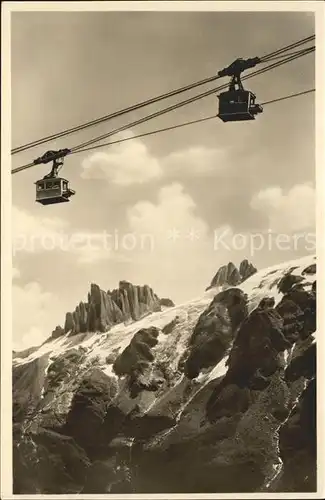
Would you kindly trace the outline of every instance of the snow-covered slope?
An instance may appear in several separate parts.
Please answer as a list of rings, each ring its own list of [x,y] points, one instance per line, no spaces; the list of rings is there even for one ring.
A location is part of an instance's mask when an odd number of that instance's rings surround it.
[[[139,329],[148,328],[153,325],[161,329],[179,314],[186,322],[188,315],[197,317],[204,309],[208,305],[215,293],[210,291],[205,293],[203,297],[185,304],[166,309],[161,312],[154,313],[136,322],[127,325],[121,324],[113,327],[106,333],[95,332],[70,336],[69,333],[51,341],[45,343],[30,355],[24,358],[19,358],[19,353],[17,353],[13,364],[25,364],[47,353],[51,353],[54,357],[66,352],[69,348],[82,347],[86,349],[88,358],[93,358],[99,356],[101,361],[107,356],[107,352],[117,349],[122,350],[126,347],[134,335]],[[161,340],[165,339],[162,336]]]
[[[171,355],[177,357],[184,349],[184,345],[193,327],[193,323],[204,310],[221,288],[215,287],[203,293],[202,296],[183,304],[150,315],[139,321],[128,325],[120,324],[114,327],[107,333],[93,333],[70,336],[67,334],[44,344],[27,357],[20,358],[17,351],[13,363],[18,365],[27,363],[48,353],[54,358],[72,348],[79,346],[85,348],[89,359],[99,356],[101,362],[106,357],[105,352],[117,349],[123,350],[128,344],[136,332],[143,328],[148,328],[153,325],[161,329],[178,315],[185,329],[179,328],[183,332],[175,340],[174,335],[169,338],[169,343],[177,344]],[[261,270],[249,278],[243,284],[236,286],[248,295],[248,306],[250,311],[256,307],[261,299],[266,296],[273,297],[278,304],[284,294],[278,290],[277,285],[283,276],[292,269],[291,275],[303,277],[302,282],[306,290],[311,288],[310,276],[302,274],[303,270],[317,261],[315,256],[307,256],[302,258],[275,265]],[[164,342],[168,337],[161,336],[159,341]]]
[[[315,376],[312,369],[314,342],[316,264],[314,255],[258,271],[237,287],[211,288],[195,300],[151,314],[130,324],[118,324],[105,333],[95,332],[72,335],[68,333],[44,344],[23,358],[16,352],[13,360],[15,443],[15,488],[17,493],[43,492],[58,493],[77,492],[104,493],[110,491],[145,493],[201,491],[203,486],[206,492],[261,491],[286,487],[295,492],[296,484],[288,486],[292,459],[286,442],[292,438],[289,430],[284,438],[289,467],[281,455],[280,433],[289,426],[292,411],[298,407]],[[185,486],[184,474],[188,474],[189,456],[195,450],[199,450],[191,465],[195,470]],[[306,456],[303,467],[311,466],[310,451],[307,445],[303,449]],[[45,454],[55,456],[56,464],[52,471]],[[306,485],[314,484],[313,471],[308,471]],[[161,477],[161,466],[168,458],[171,464],[164,469],[164,482]],[[233,473],[239,474],[238,485],[233,485]],[[249,464],[259,464],[253,471]],[[61,477],[60,487],[55,477]]]
[[[251,308],[256,306],[261,298],[266,295],[274,298],[277,304],[282,299],[283,295],[279,290],[277,286],[284,275],[290,271],[290,275],[301,277],[301,283],[306,290],[310,290],[313,282],[316,278],[315,274],[304,274],[304,270],[316,263],[316,256],[307,256],[301,258],[285,262],[279,265],[275,265],[258,272],[246,280],[240,287],[244,292],[248,294]]]

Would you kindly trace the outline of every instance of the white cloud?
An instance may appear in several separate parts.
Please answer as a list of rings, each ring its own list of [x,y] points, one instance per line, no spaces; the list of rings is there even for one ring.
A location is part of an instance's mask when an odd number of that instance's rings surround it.
[[[272,187],[262,190],[254,195],[251,201],[251,208],[263,213],[268,217],[269,229],[275,232],[290,232],[313,227],[315,223],[315,217],[316,197],[315,190],[309,183],[294,186],[286,193],[279,187]]]
[[[208,229],[207,224],[200,218],[196,215],[194,211],[196,207],[194,200],[188,194],[184,192],[184,187],[178,183],[173,184],[162,187],[158,194],[158,201],[156,204],[146,201],[141,201],[128,210],[127,214],[129,223],[133,231],[139,234],[152,234],[166,242],[171,230],[175,229],[182,232],[182,237],[190,231],[194,230],[200,233],[201,237],[206,236]]]
[[[105,152],[97,152],[85,158],[82,164],[82,171],[81,176],[86,179],[105,179],[122,186],[128,186],[134,184],[143,184],[162,177],[162,169],[158,160],[152,156],[145,145],[139,140],[135,139],[131,141],[110,146]],[[117,135],[114,139],[134,136],[129,130],[127,133]]]
[[[115,234],[104,231],[96,233],[91,233],[91,232],[80,235],[80,244],[75,246],[71,244],[69,250],[76,254],[78,264],[94,264],[109,259],[115,262],[125,262],[129,260],[126,256],[121,255],[118,251],[119,247],[119,239],[125,235],[119,235],[116,238]]]
[[[121,186],[127,186],[135,184],[142,184],[165,177],[171,177],[179,175],[192,176],[213,175],[225,169],[226,161],[226,151],[219,149],[211,149],[200,146],[195,146],[182,150],[174,152],[161,159],[155,158],[148,150],[144,143],[139,138],[134,140],[110,146],[104,151],[97,152],[85,158],[82,164],[83,169],[81,175],[84,179],[100,179],[107,180]],[[114,140],[132,137],[136,134],[128,130],[122,134],[118,134]]]
[[[149,283],[158,294],[169,296],[175,301],[193,298],[201,293],[209,283],[222,252],[216,253],[213,248],[213,240],[206,222],[195,212],[196,206],[195,202],[180,183],[173,183],[160,189],[156,203],[145,201],[140,201],[130,208],[127,213],[130,230],[136,235],[136,239],[141,241],[141,236],[150,235],[153,240],[153,245],[150,251],[146,245],[142,250],[139,245],[131,255],[133,262],[124,269],[130,281],[138,282],[140,276],[141,281]]]
[[[62,240],[62,236],[68,225],[65,221],[59,218],[55,217],[50,218],[41,216],[37,216],[30,213],[17,207],[13,206],[12,209],[12,241],[14,254],[19,251],[32,252],[37,252],[46,251],[49,245],[52,246],[57,247]]]
[[[164,168],[166,175],[175,175],[180,174],[190,176],[200,176],[219,173],[225,169],[226,161],[226,152],[220,149],[210,149],[200,146],[196,146],[188,149],[175,152],[167,156],[163,161]]]
[[[13,205],[12,210],[12,218],[13,230],[14,234],[18,234],[22,233],[27,234],[47,234],[59,231],[67,227],[67,222],[57,217],[50,217],[35,216]]]
[[[110,242],[105,232],[96,233],[88,231],[76,231],[71,228],[67,222],[62,219],[55,217],[51,218],[34,215],[14,206],[12,212],[12,234],[13,254],[16,255],[21,252],[34,253],[49,253],[53,251],[60,251],[75,255],[77,263],[88,264],[113,257]],[[14,274],[18,272],[17,269]]]
[[[31,282],[22,286],[14,284],[12,288],[13,314],[13,344],[14,349],[21,350],[34,345],[38,345],[48,338],[56,325],[56,321],[59,316],[61,321],[63,319],[60,314],[59,298],[50,292],[45,292],[37,282]]]

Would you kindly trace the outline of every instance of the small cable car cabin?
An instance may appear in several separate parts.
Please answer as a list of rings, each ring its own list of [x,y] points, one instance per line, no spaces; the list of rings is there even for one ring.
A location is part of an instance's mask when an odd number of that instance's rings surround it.
[[[40,203],[44,205],[55,204],[65,202],[69,202],[71,196],[75,194],[75,191],[71,190],[69,186],[69,181],[63,178],[56,177],[52,178],[46,178],[39,180],[35,182],[36,186],[36,202]]]
[[[257,114],[263,112],[263,107],[255,103],[256,96],[250,91],[242,89],[238,90],[230,90],[222,93],[218,96],[219,102],[219,111],[217,116],[224,122],[254,120]]]

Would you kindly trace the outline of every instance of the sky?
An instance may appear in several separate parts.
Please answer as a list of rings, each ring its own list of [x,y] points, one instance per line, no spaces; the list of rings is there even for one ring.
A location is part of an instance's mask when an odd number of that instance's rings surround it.
[[[76,192],[70,203],[48,206],[35,203],[35,181],[48,173],[48,166],[38,166],[12,176],[13,272],[13,340],[15,349],[22,349],[43,342],[56,326],[64,324],[65,314],[86,298],[91,282],[106,290],[115,289],[121,279],[140,285],[149,284],[160,297],[169,297],[178,304],[201,295],[220,266],[231,261],[238,265],[245,257],[259,269],[315,252],[313,241],[315,226],[315,167],[314,92],[305,96],[265,106],[264,111],[254,122],[224,124],[217,119],[67,157],[62,172]],[[252,12],[167,13],[155,12],[14,12],[11,23],[11,62],[12,148],[85,122],[215,74],[237,58],[261,56],[314,33],[314,17],[308,13]],[[257,95],[259,103],[315,87],[315,55],[308,56],[249,80],[246,87]],[[71,147],[214,86],[210,84],[183,95],[11,157],[13,168],[28,163],[49,149]],[[137,134],[217,114],[218,97],[213,95],[120,134],[118,138],[132,137]]]

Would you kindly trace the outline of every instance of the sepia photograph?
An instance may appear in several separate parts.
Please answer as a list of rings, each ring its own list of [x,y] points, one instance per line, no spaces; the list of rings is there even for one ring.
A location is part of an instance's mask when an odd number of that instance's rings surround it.
[[[319,345],[318,275],[322,265],[320,226],[324,227],[320,176],[317,150],[321,108],[317,105],[320,70],[317,62],[323,54],[323,2],[115,2],[4,2],[3,42],[2,159],[2,420],[2,498],[84,498],[129,498],[153,498],[155,494],[181,498],[240,498],[242,494],[278,497],[321,498],[320,421],[316,387]]]

